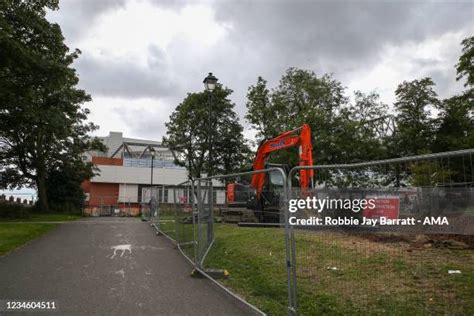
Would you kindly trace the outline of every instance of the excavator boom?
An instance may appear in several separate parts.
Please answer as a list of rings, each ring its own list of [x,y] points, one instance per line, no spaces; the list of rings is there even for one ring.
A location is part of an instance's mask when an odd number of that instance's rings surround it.
[[[308,166],[313,165],[311,135],[311,130],[308,124],[305,124],[301,127],[294,130],[285,132],[274,138],[264,141],[259,147],[253,165],[253,170],[261,170],[265,168],[265,162],[269,155],[273,152],[293,147],[299,146],[299,166]],[[253,174],[251,185],[256,189],[257,197],[262,193],[265,181],[265,173]],[[309,186],[315,170],[311,169],[306,170],[302,169],[300,172],[300,185],[302,190],[306,190]]]

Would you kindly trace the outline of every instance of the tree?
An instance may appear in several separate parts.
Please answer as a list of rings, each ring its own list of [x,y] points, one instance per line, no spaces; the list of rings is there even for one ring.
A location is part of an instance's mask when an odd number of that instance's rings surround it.
[[[209,165],[209,150],[208,143],[209,131],[208,120],[209,110],[208,106],[209,96],[207,92],[191,93],[179,104],[171,115],[169,121],[165,124],[167,128],[167,133],[162,142],[175,153],[175,161],[178,165],[185,166],[188,170],[190,179],[199,178],[204,172],[208,173],[212,169],[213,174],[218,173],[228,173],[239,170],[247,161],[247,154],[249,150],[242,133],[244,128],[239,124],[237,115],[234,111],[234,105],[228,98],[233,91],[218,84],[216,88],[212,93],[212,140],[213,160]]]
[[[465,97],[461,95],[462,96],[454,96],[448,99],[442,101],[439,107],[438,122],[439,126],[436,132],[436,139],[433,147],[433,151],[437,152],[457,150],[461,149],[474,148],[474,119],[472,115],[472,103],[470,106]]]
[[[64,42],[60,27],[47,21],[45,17],[47,9],[58,10],[58,0],[19,1],[1,1],[0,8],[0,155],[1,167],[8,176],[9,187],[29,185],[37,188],[40,207],[42,211],[49,211],[47,186],[48,174],[66,165],[77,166],[82,159],[82,154],[88,150],[101,147],[99,142],[90,138],[87,134],[98,127],[93,124],[85,122],[90,111],[80,106],[91,99],[84,91],[76,88],[78,78],[75,71],[71,66],[80,53],[79,49],[71,53]],[[93,168],[84,163],[84,168]]]
[[[470,88],[474,87],[474,36],[464,39],[461,43],[462,47],[462,54],[456,67],[457,73],[457,80],[460,80],[462,78],[466,78],[465,87],[470,87]]]
[[[54,169],[49,171],[46,183],[48,202],[51,210],[57,212],[78,213],[84,201],[85,195],[80,185],[86,180],[91,178],[94,174],[90,164],[81,160],[77,160],[73,163],[69,163],[61,165]]]
[[[247,106],[247,111],[245,118],[258,133],[256,138],[263,139],[270,138],[273,134],[275,130],[274,125],[272,122],[273,115],[272,110],[272,104],[270,98],[270,91],[266,88],[267,81],[259,76],[255,86],[250,86],[248,90],[246,108]]]
[[[354,91],[354,103],[350,105],[347,111],[347,116],[345,125],[347,128],[347,134],[346,139],[349,141],[344,143],[349,145],[352,149],[350,161],[353,162],[382,159],[387,158],[387,143],[393,131],[393,124],[392,117],[388,114],[388,106],[380,101],[380,96],[374,92],[367,94],[360,91]],[[342,110],[342,115],[346,112]]]
[[[474,96],[472,87],[474,87],[474,36],[463,40],[461,44],[463,45],[462,53],[456,66],[457,74],[457,81],[466,77],[466,81],[464,85],[467,89],[463,93],[444,100],[439,105],[439,112],[437,121],[438,125],[434,147],[434,151],[443,151],[456,150],[474,147]]]
[[[349,130],[347,124],[352,124],[349,120],[346,112],[342,113],[347,104],[348,99],[344,94],[344,88],[341,83],[326,74],[320,77],[311,71],[294,68],[289,68],[282,77],[277,87],[270,92],[266,87],[266,81],[259,78],[256,85],[249,88],[247,107],[248,111],[246,117],[249,122],[259,131],[260,135],[267,137],[275,136],[283,132],[300,127],[303,123],[308,123],[312,129],[314,154],[315,160],[318,164],[347,161],[349,155],[352,151],[346,138]],[[270,156],[270,161],[292,165],[297,165],[297,148],[292,150],[276,152]]]
[[[408,82],[405,81],[398,86],[395,92],[396,96],[395,108],[398,112],[396,117],[395,146],[396,154],[402,156],[422,154],[430,151],[433,142],[434,130],[434,122],[430,115],[430,110],[439,106],[439,101],[436,93],[433,88],[435,84],[430,78],[419,79]]]

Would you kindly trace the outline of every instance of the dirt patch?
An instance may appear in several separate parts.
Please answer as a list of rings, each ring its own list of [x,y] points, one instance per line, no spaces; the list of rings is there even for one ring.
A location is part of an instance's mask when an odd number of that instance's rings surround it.
[[[358,235],[370,241],[376,242],[389,243],[410,242],[412,237],[411,237],[405,234],[385,233],[371,233],[373,234],[368,234]]]
[[[358,237],[361,237],[370,241],[380,243],[407,243],[413,248],[419,249],[432,247],[435,248],[458,249],[474,249],[474,239],[472,235],[449,234],[408,234],[386,233],[374,233],[370,234],[357,234]]]
[[[428,237],[432,240],[435,241],[445,241],[450,240],[459,242],[464,244],[469,247],[467,248],[474,249],[474,236],[472,235],[467,235],[451,234],[449,235],[425,235]]]

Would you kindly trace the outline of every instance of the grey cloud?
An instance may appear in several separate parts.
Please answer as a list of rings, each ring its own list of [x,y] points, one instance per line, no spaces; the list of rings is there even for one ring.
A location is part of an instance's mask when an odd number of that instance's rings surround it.
[[[130,129],[130,134],[126,137],[142,137],[147,139],[160,140],[166,133],[165,123],[169,118],[169,113],[171,113],[171,109],[162,110],[158,112],[151,109],[143,111],[143,110],[128,109],[124,110],[124,106],[116,109],[116,110]],[[157,106],[158,108],[158,101]]]
[[[271,60],[275,63],[296,63],[312,65],[329,72],[337,72],[342,68],[367,66],[363,62],[373,63],[377,58],[381,47],[387,43],[397,44],[404,41],[419,41],[452,30],[456,30],[468,24],[472,25],[473,3],[374,2],[310,2],[304,1],[272,2],[268,1],[255,3],[245,2],[236,3],[225,1],[216,3],[216,17],[223,22],[230,23],[233,27],[232,40],[240,42],[251,50],[265,48],[272,53]]]
[[[456,77],[455,71],[449,72],[445,72],[438,70],[434,70],[427,73],[426,76],[432,78],[434,83],[436,84],[435,89],[440,99],[448,98],[454,95],[458,92],[463,90],[463,83],[455,80],[455,75]]]
[[[60,0],[59,9],[60,14],[51,13],[50,15],[55,22],[58,22],[61,26],[63,33],[68,41],[74,42],[80,39],[82,35],[86,33],[91,25],[98,19],[105,14],[110,11],[116,10],[120,8],[124,8],[127,3],[128,2],[137,0]],[[167,9],[179,10],[188,4],[193,2],[190,0],[150,0],[151,3],[162,8]]]
[[[190,0],[151,0],[150,2],[159,7],[167,9],[179,10],[185,6],[190,3],[196,3],[196,1]]]
[[[83,34],[87,33],[88,28],[92,25],[95,20],[107,12],[124,6],[127,0],[60,0],[59,7],[60,14],[55,14],[53,19],[60,24],[63,32],[67,40],[73,42],[79,39]]]
[[[76,66],[80,75],[80,85],[93,95],[129,98],[147,97],[158,98],[172,107],[159,113],[146,113],[124,112],[124,121],[130,122],[129,118],[133,117],[132,130],[139,135],[155,138],[157,134],[163,135],[164,125],[172,109],[186,96],[186,92],[202,90],[202,79],[209,71],[213,71],[222,83],[235,91],[232,98],[237,105],[237,111],[242,117],[245,112],[245,96],[248,86],[255,83],[257,76],[261,75],[269,81],[269,86],[274,87],[287,67],[293,66],[314,70],[317,74],[332,73],[345,84],[363,71],[370,70],[380,61],[385,45],[401,46],[410,42],[416,43],[428,39],[434,39],[448,32],[474,30],[474,4],[470,2],[368,2],[272,1],[211,1],[218,23],[230,26],[228,36],[219,41],[207,54],[199,59],[193,53],[193,44],[178,36],[174,38],[164,51],[154,46],[149,47],[147,53],[147,67],[140,67],[131,60],[125,62],[96,60],[87,55],[87,47],[82,48],[84,53],[79,59]],[[63,1],[60,16],[62,26],[67,36],[79,37],[87,33],[89,25],[109,12],[125,6],[126,0],[86,1]],[[416,77],[433,76],[440,97],[453,92],[458,86],[453,76],[455,63],[461,47],[456,45],[453,49],[453,64],[448,72],[442,61],[421,59],[413,61],[415,70],[425,69],[416,73]],[[192,1],[150,1],[161,8],[179,11]],[[408,78],[414,74],[406,74]]]
[[[83,88],[94,97],[94,95],[114,97],[132,98],[147,97],[168,97],[173,95],[177,87],[177,83],[167,68],[163,58],[163,52],[155,48],[150,48],[148,57],[149,63],[148,67],[144,67],[130,61],[119,60],[119,61],[110,60],[106,61],[92,58],[86,54],[82,55],[75,64],[79,74],[81,88]]]

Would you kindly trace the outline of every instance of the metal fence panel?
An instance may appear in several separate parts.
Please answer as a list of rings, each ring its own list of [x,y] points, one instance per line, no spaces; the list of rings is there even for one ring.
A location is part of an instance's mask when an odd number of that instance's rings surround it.
[[[229,269],[230,277],[235,274],[240,278],[250,280],[258,279],[260,284],[259,289],[253,289],[255,296],[263,297],[268,301],[272,301],[271,306],[266,306],[270,311],[279,314],[288,312],[288,306],[293,306],[288,301],[295,298],[290,295],[288,278],[291,268],[288,264],[290,256],[287,245],[288,240],[288,227],[285,223],[287,197],[286,176],[283,170],[279,168],[271,168],[264,170],[216,176],[196,181],[201,182],[199,212],[200,210],[198,239],[202,247],[199,251],[199,257],[202,268],[208,268]],[[262,200],[256,200],[255,190],[245,189],[241,191],[234,189],[235,199],[239,195],[239,202],[213,207],[209,197],[213,196],[209,180],[214,180],[214,187],[223,186],[227,189],[227,184],[238,182],[244,184],[249,182],[253,174],[265,174],[266,180],[272,183],[263,192]],[[265,203],[265,211],[261,211],[258,203]],[[248,262],[242,263],[245,258],[249,258]],[[263,220],[270,223],[259,223]],[[236,288],[237,292],[244,289]]]
[[[259,309],[245,301],[211,276],[208,272],[223,269],[230,269],[230,274],[247,275],[249,279],[256,274],[272,276],[263,283],[278,284],[278,293],[285,295],[276,297],[263,289],[259,294],[275,300],[276,310],[280,313],[285,313],[289,305],[286,301],[288,292],[287,271],[288,267],[286,263],[289,256],[285,242],[288,240],[285,229],[286,189],[286,176],[281,169],[273,168],[256,172],[247,172],[229,175],[218,176],[181,183],[173,188],[169,194],[175,203],[172,207],[160,205],[152,220],[154,227],[162,234],[173,240],[182,253],[193,263],[197,271],[210,278],[229,293],[259,314],[263,314]],[[273,211],[269,213],[250,210],[244,205],[235,209],[226,204],[227,190],[226,184],[236,181],[241,182],[242,177],[248,177],[256,173],[277,174],[281,187],[263,192],[267,196],[274,194],[278,203]],[[276,219],[271,228],[252,227],[240,228],[235,224],[239,221],[244,221],[248,224],[257,224],[257,216]],[[241,260],[250,256],[257,258],[263,257],[265,262],[252,267],[234,265],[236,259]],[[232,224],[224,223],[226,218],[231,220]],[[230,233],[235,239],[226,237]],[[272,244],[266,244],[269,239]]]
[[[335,312],[345,314],[445,314],[461,315],[470,314],[474,308],[472,297],[472,286],[466,286],[469,276],[474,274],[474,255],[472,251],[474,238],[474,183],[472,159],[473,150],[348,165],[315,166],[307,167],[315,170],[315,188],[303,191],[299,188],[291,188],[289,192],[289,200],[314,199],[327,202],[326,206],[317,209],[309,203],[289,215],[301,221],[290,228],[290,242],[291,262],[295,268],[290,289],[297,298],[294,308],[298,314],[329,314]],[[354,207],[359,201],[373,198],[378,202],[373,211],[366,207]],[[415,224],[401,225],[386,225],[388,219],[411,221]],[[332,205],[328,201],[349,201],[350,210],[336,202]],[[290,188],[292,177],[303,168],[298,167],[290,171],[289,180]],[[450,225],[441,224],[442,219],[446,219]],[[441,219],[437,224],[432,223],[435,218]],[[397,211],[396,215],[389,215],[393,211]]]
[[[175,223],[176,241],[178,246],[184,254],[194,262],[195,260],[195,214],[196,210],[195,201],[195,192],[194,185],[191,181],[185,184],[189,192],[189,197],[177,196],[178,200],[175,204]]]
[[[346,165],[310,166],[315,170],[314,187],[303,191],[292,186],[300,166],[291,170],[288,179],[281,169],[274,168],[267,170],[216,176],[190,181],[168,189],[168,199],[175,203],[167,208],[160,204],[152,220],[158,230],[174,240],[184,255],[201,271],[211,268],[233,269],[228,272],[244,280],[258,281],[258,286],[252,288],[252,297],[275,299],[271,306],[263,306],[272,313],[287,312],[292,315],[339,314],[469,314],[474,308],[469,281],[474,272],[473,236],[474,220],[474,173],[472,161],[473,150]],[[446,216],[451,225],[419,226],[354,225],[346,222],[328,225],[290,225],[290,217],[311,221],[328,216],[329,221],[354,217],[361,221],[374,215],[367,215],[364,208],[349,214],[337,204],[321,212],[305,207],[294,213],[289,211],[290,200],[312,198],[320,200],[346,200],[351,202],[375,197],[380,201],[393,201],[382,207],[391,208],[394,200],[399,211],[397,219],[412,217],[416,220]],[[248,209],[246,202],[237,208],[230,207],[225,202],[227,184],[236,181],[243,183],[245,178],[259,172],[269,174],[276,171],[284,180],[280,188],[276,185],[265,193],[265,203],[273,199],[279,203],[274,209],[263,212]],[[242,228],[234,224],[240,221],[247,222]],[[274,221],[270,224],[260,224],[258,220]],[[240,264],[243,258],[249,258],[248,263]]]

